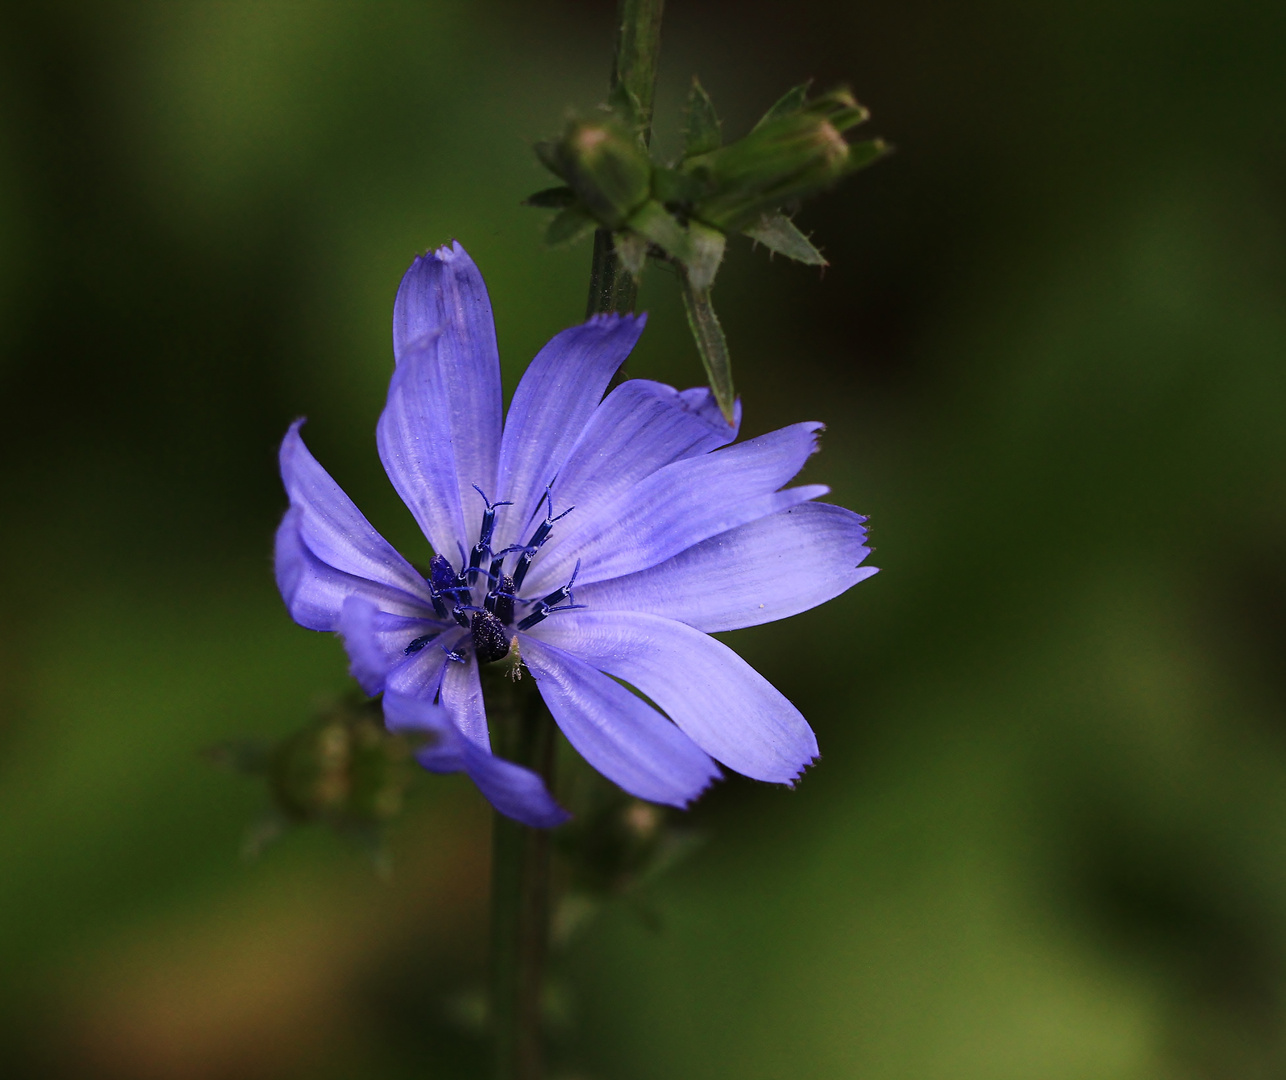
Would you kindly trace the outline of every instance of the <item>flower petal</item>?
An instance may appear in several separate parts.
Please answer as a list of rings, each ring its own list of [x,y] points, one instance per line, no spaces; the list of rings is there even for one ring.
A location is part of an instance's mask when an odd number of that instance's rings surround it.
[[[693,387],[678,393],[680,397],[689,409],[703,416],[714,426],[726,426],[727,422],[723,417],[721,409],[713,392],[708,386]],[[740,429],[742,418],[742,400],[738,397],[734,402],[733,411],[733,422],[731,426],[731,436],[726,442],[735,441]]]
[[[385,691],[421,698],[429,702],[436,702],[445,678],[445,667],[458,665],[458,661],[450,660],[448,654],[456,651],[469,633],[451,625],[442,635],[421,649],[396,663],[386,672]]]
[[[391,380],[386,405],[379,419],[376,432],[379,457],[394,488],[410,510],[435,552],[457,559],[459,547],[467,542],[455,453],[452,440],[451,410],[445,398],[434,390],[439,381],[438,338],[428,338],[405,350]]]
[[[581,434],[616,370],[622,365],[644,328],[646,316],[601,315],[556,335],[536,354],[515,391],[504,430],[500,454],[498,498],[514,503],[498,516],[494,546],[496,550],[527,540],[530,524],[543,498],[546,485],[551,483]]]
[[[581,563],[579,580],[583,585],[624,575],[651,567],[714,535],[827,493],[828,489],[817,484],[781,491],[776,490],[797,474],[816,447],[816,434],[823,425],[805,422],[699,457],[671,463],[613,498],[586,509],[585,516],[562,532],[555,532],[534,565],[523,594],[531,598],[564,584],[569,578],[577,561]]]
[[[559,506],[591,507],[595,501],[611,498],[673,461],[703,455],[734,440],[738,429],[726,423],[708,387],[682,393],[666,385],[646,380],[629,380],[612,391],[593,413],[580,438],[557,477],[553,488]]]
[[[556,802],[537,773],[491,754],[467,739],[461,739],[463,768],[495,809],[502,814],[533,828],[553,828],[566,822],[572,816]]]
[[[652,615],[578,610],[556,614],[532,629],[531,634],[638,688],[668,714],[685,734],[715,759],[754,779],[790,784],[819,754],[815,737],[805,719],[786,698],[727,646],[684,624]]]
[[[449,662],[446,667],[440,694],[440,702],[446,708],[458,730],[471,742],[485,751],[490,751],[489,734],[477,659],[469,658],[465,663]]]
[[[381,611],[370,599],[359,594],[351,594],[344,600],[337,626],[350,660],[350,672],[368,695],[374,696],[382,691],[389,671],[406,657],[406,647],[417,639],[431,635],[440,636],[443,630],[441,623],[420,618],[410,618]]]
[[[630,575],[576,588],[576,601],[594,609],[647,612],[678,620],[706,633],[736,629],[786,618],[826,602],[878,570],[859,565],[869,554],[863,516],[833,505],[808,502],[754,521],[710,538],[657,565]]]
[[[298,431],[304,420],[293,422],[282,443],[279,452],[280,472],[294,513],[293,526],[303,544],[322,562],[343,573],[389,586],[429,605],[430,599],[424,578],[380,536],[349,498],[309,452]]]
[[[396,368],[390,388],[388,404],[377,431],[381,457],[392,483],[412,511],[436,552],[455,559],[457,543],[469,548],[477,536],[484,506],[471,485],[475,484],[494,499],[502,421],[502,404],[499,359],[489,298],[477,267],[457,242],[416,259],[404,277],[395,302],[393,332]]]
[[[435,737],[435,744],[418,753],[417,757],[425,767],[436,772],[466,771],[482,793],[499,812],[532,827],[550,828],[565,822],[571,816],[556,803],[537,774],[523,767],[496,757],[463,736],[452,722],[447,709],[419,698],[386,691],[383,701],[386,724],[393,731],[424,731]]]
[[[684,807],[722,774],[711,758],[666,718],[620,684],[561,649],[525,636],[521,645],[523,659],[537,681],[542,696],[568,741],[595,769],[629,793],[643,799]]]
[[[339,571],[318,559],[304,544],[299,531],[300,510],[292,507],[285,515],[276,535],[274,562],[276,581],[291,618],[304,627],[320,631],[337,630],[341,607],[349,595],[365,596],[383,610],[411,617],[420,617],[431,612],[426,604],[391,586],[374,582]]]

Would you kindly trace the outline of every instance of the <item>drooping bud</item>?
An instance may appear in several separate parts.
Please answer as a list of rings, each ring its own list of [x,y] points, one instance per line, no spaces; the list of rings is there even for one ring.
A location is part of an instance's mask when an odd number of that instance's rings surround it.
[[[537,144],[536,151],[542,162],[566,183],[575,194],[581,207],[606,228],[617,229],[649,198],[651,185],[651,164],[645,151],[634,136],[613,117],[589,121],[573,121],[559,139]]]

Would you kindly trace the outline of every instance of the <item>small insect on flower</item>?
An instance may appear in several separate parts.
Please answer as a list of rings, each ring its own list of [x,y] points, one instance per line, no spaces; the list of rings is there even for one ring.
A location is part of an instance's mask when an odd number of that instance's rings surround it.
[[[717,762],[757,780],[791,784],[818,754],[814,733],[791,703],[712,633],[769,622],[813,608],[871,575],[863,516],[814,500],[829,490],[817,485],[784,488],[815,450],[819,423],[800,423],[740,444],[709,392],[632,379],[603,395],[644,329],[645,316],[598,316],[556,335],[531,362],[503,419],[499,360],[489,299],[478,269],[458,242],[416,259],[402,281],[394,307],[394,372],[376,440],[385,471],[434,550],[425,577],[387,543],[311,455],[293,423],[280,448],[281,473],[291,503],[276,537],[276,579],[291,616],[305,628],[342,634],[354,676],[369,695],[381,694],[389,728],[427,730],[436,738],[418,757],[430,771],[466,771],[497,810],[530,825],[552,827],[567,818],[535,773],[491,754],[478,667],[518,652],[568,741],[601,773],[639,799],[685,807],[721,774]]]

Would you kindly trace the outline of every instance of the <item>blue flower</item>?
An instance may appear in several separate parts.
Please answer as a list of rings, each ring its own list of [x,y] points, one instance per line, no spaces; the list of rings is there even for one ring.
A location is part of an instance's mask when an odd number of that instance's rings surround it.
[[[419,757],[430,771],[466,771],[498,810],[530,825],[553,826],[567,817],[534,773],[491,755],[478,667],[517,650],[565,737],[601,773],[639,798],[685,807],[721,774],[717,762],[758,780],[791,784],[818,754],[814,734],[797,709],[737,654],[708,634],[769,622],[813,608],[869,576],[864,518],[846,509],[812,501],[829,490],[816,484],[784,489],[817,447],[818,423],[800,423],[739,444],[707,389],[682,390],[634,379],[603,395],[644,328],[644,316],[601,316],[556,335],[531,361],[503,423],[500,368],[489,300],[479,271],[458,242],[416,259],[402,281],[394,307],[394,372],[376,436],[382,465],[435,551],[425,576],[387,543],[307,450],[294,423],[282,443],[279,462],[290,504],[276,537],[276,579],[291,616],[305,628],[342,634],[356,679],[371,696],[381,693],[389,728],[428,730],[436,739]],[[644,693],[665,715],[621,684]]]

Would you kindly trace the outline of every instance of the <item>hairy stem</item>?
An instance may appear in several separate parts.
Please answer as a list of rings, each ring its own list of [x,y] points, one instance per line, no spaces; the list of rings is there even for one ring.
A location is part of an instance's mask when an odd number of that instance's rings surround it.
[[[619,0],[617,37],[611,82],[613,96],[624,90],[632,103],[637,135],[645,150],[650,143],[654,97],[664,0]],[[595,234],[587,310],[587,316],[610,312],[630,312],[634,310],[637,294],[637,283],[619,262],[609,230],[599,229]]]
[[[541,1005],[544,963],[549,927],[549,871],[550,837],[548,830],[528,828],[498,813],[493,814],[491,905],[491,995],[496,1080],[538,1080],[542,1075]],[[552,791],[554,775],[554,724],[530,678],[514,684],[501,663],[487,667],[487,704],[494,753],[538,772]]]

